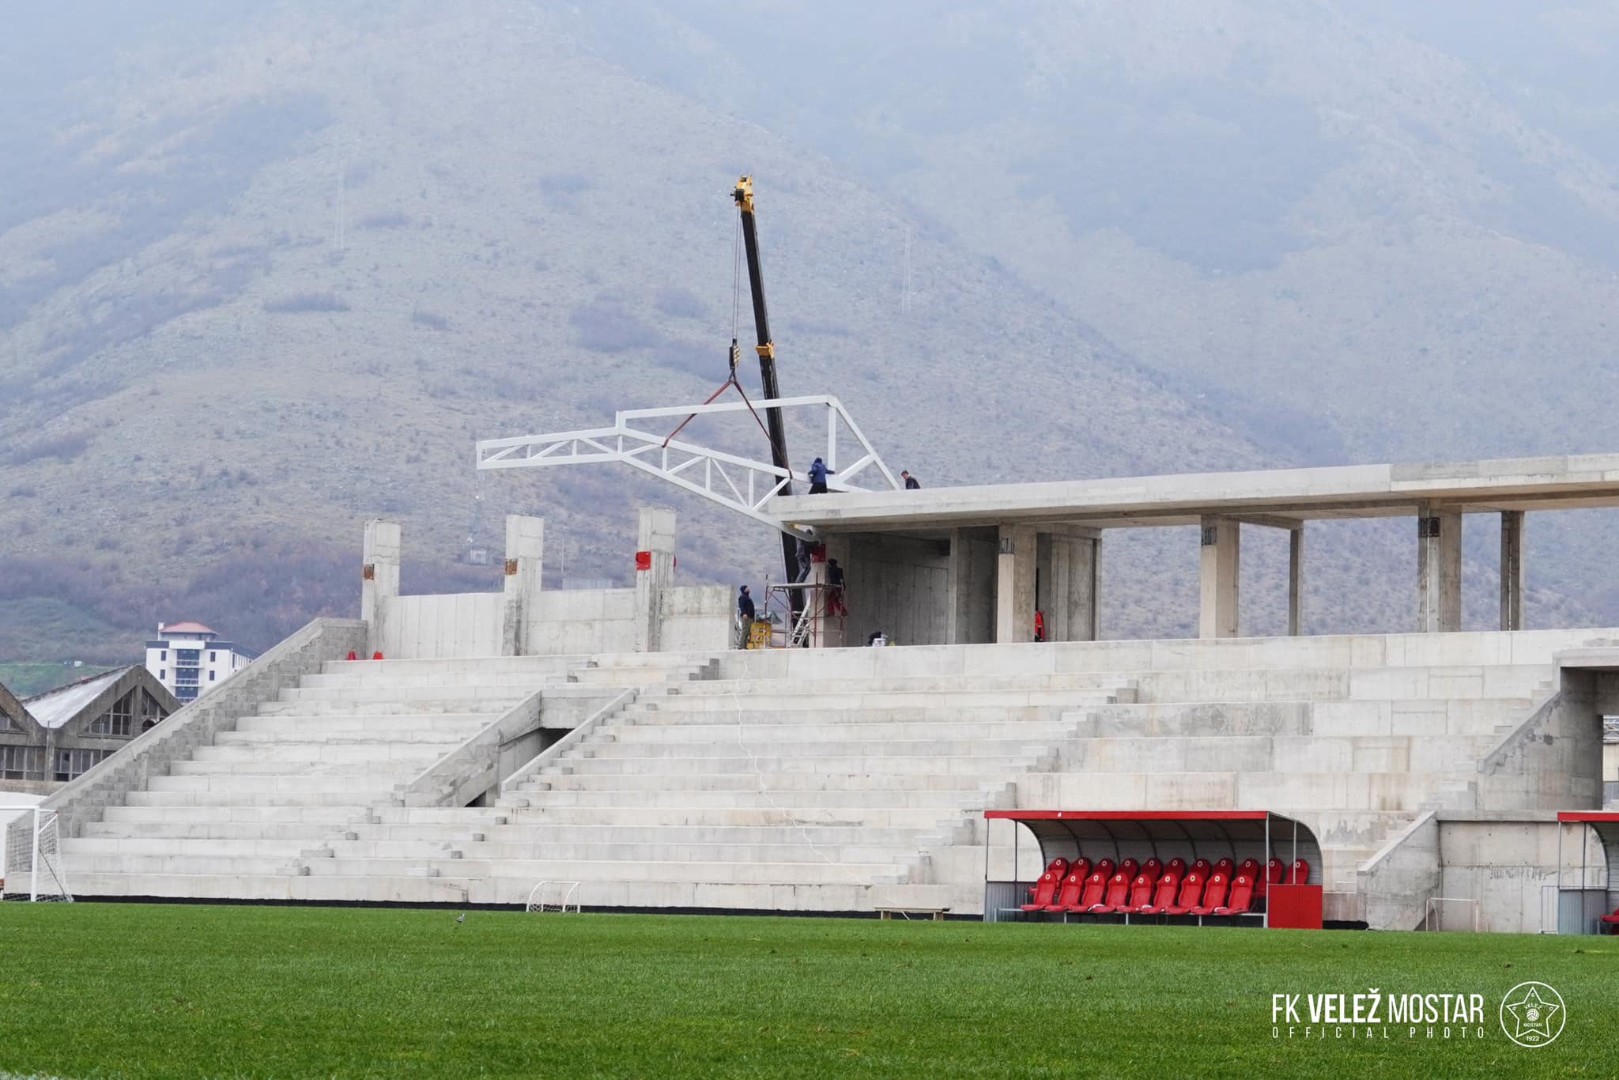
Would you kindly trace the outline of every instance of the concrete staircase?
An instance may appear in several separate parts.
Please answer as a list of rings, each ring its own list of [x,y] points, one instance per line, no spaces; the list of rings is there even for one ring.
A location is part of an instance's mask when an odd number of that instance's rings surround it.
[[[441,885],[420,865],[400,861],[357,864],[341,857],[340,840],[379,816],[379,809],[400,804],[399,789],[538,690],[560,703],[582,694],[601,697],[603,689],[707,674],[712,660],[662,655],[619,663],[573,658],[332,662],[256,710],[147,782],[63,844],[77,892],[90,896],[178,896],[250,899],[317,899],[427,902],[464,900],[464,890]],[[321,886],[320,878],[346,879],[336,893]]]
[[[920,856],[928,844],[943,844],[960,823],[1010,798],[1012,777],[1042,764],[1073,725],[1059,717],[1063,708],[1128,699],[1131,690],[1114,678],[1082,677],[1015,678],[1000,686],[971,686],[936,678],[705,681],[652,690],[507,790],[490,811],[383,811],[336,847],[339,853],[409,860],[440,882],[455,882],[474,903],[522,903],[538,881],[580,881],[583,902],[596,907],[864,912],[885,901],[971,908],[982,890],[942,889],[929,880]]]

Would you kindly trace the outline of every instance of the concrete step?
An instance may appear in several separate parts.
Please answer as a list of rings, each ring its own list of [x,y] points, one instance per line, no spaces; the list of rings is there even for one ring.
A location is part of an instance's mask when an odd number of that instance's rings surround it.
[[[1110,673],[1082,672],[1040,672],[972,675],[862,676],[814,678],[747,678],[708,680],[682,691],[694,697],[767,694],[824,695],[901,692],[978,693],[1092,691],[1111,693],[1133,689],[1135,680]]]
[[[394,784],[413,778],[421,770],[412,762],[389,761],[376,763],[362,773],[356,771],[315,775],[303,774],[280,775],[247,774],[156,776],[149,778],[147,793],[241,794],[268,793],[340,793],[364,790],[390,790]]]
[[[434,740],[416,740],[407,742],[379,739],[369,743],[345,742],[330,744],[319,741],[197,746],[190,761],[178,763],[194,766],[233,765],[319,765],[363,767],[379,761],[433,761],[466,740],[452,735]]]
[[[710,713],[737,709],[748,713],[823,714],[891,709],[941,709],[959,713],[977,709],[998,711],[1061,708],[1118,702],[1130,696],[1123,690],[1076,689],[1072,690],[936,690],[925,688],[865,692],[827,690],[783,685],[750,694],[725,694],[714,689],[725,684],[702,683],[659,704],[661,711]]]
[[[440,731],[473,734],[498,718],[499,714],[490,712],[422,712],[414,714],[384,711],[371,713],[352,712],[318,716],[294,713],[242,717],[237,721],[235,732],[219,734],[262,734],[284,736],[289,733],[316,733],[328,736],[343,734],[376,734],[392,738],[397,735],[408,738],[412,732],[431,732]]]
[[[709,741],[622,740],[607,732],[598,737],[586,736],[576,751],[565,758],[570,763],[595,760],[632,763],[652,769],[655,762],[667,759],[741,757],[757,762],[761,753],[778,760],[811,761],[828,758],[855,757],[880,759],[976,757],[1019,758],[1045,753],[1062,740],[1066,732],[1032,733],[1013,727],[1009,733],[997,728],[976,738],[969,732],[953,733],[962,737],[885,739],[877,738],[850,738],[846,740],[784,740],[732,732],[731,737]]]
[[[785,863],[808,860],[827,860],[845,864],[878,864],[891,869],[916,855],[916,844],[830,843],[801,839],[795,843],[639,843],[497,842],[469,843],[458,847],[464,859],[497,863],[538,860],[711,863],[756,862]],[[351,856],[376,857],[390,855],[412,857],[428,850],[427,845],[388,842],[342,841],[331,844],[339,858]]]
[[[310,877],[279,874],[247,875],[200,875],[181,873],[106,873],[70,868],[75,895],[82,898],[114,898],[137,897],[237,900],[445,904],[467,903],[469,899],[466,882],[408,876],[317,880]]]
[[[405,876],[414,873],[429,877],[476,879],[496,877],[536,881],[548,878],[597,882],[626,881],[712,882],[738,884],[874,884],[902,881],[904,871],[891,863],[843,863],[816,859],[787,862],[738,861],[734,862],[693,862],[638,860],[507,860],[496,862],[466,859],[399,859],[332,858],[308,860],[309,877]],[[242,860],[240,872],[247,873],[265,860]],[[115,856],[89,856],[85,861],[116,860]],[[209,859],[188,860],[200,865],[214,862]],[[107,872],[94,865],[89,872]]]
[[[556,776],[595,777],[653,776],[744,775],[846,774],[870,776],[873,785],[920,775],[973,776],[981,779],[1011,771],[1021,771],[1040,756],[1046,747],[1017,746],[1014,753],[997,753],[991,748],[976,756],[957,755],[939,756],[867,753],[863,747],[844,748],[856,752],[839,755],[784,755],[761,748],[759,755],[719,757],[720,753],[738,754],[737,746],[714,748],[715,756],[568,757],[534,775],[545,782]]]
[[[789,809],[795,812],[810,808],[841,809],[855,814],[878,808],[935,808],[942,813],[986,804],[976,791],[953,789],[891,791],[850,789],[822,790],[777,789],[770,784],[765,791],[730,788],[715,790],[689,790],[604,788],[547,790],[502,797],[502,806],[509,800],[526,799],[530,806],[629,809],[661,807],[743,807]]]
[[[798,772],[763,770],[758,772],[666,773],[573,774],[546,772],[514,789],[525,796],[535,791],[547,795],[567,791],[663,792],[684,791],[706,794],[731,791],[756,792],[763,790],[780,793],[804,791],[822,793],[846,792],[864,795],[875,792],[976,791],[985,780],[982,769],[974,768],[963,772],[929,771],[882,775],[855,771],[834,772],[806,771]]]
[[[892,740],[975,740],[979,738],[1027,738],[1036,742],[1079,732],[1081,717],[1058,717],[1045,714],[1034,717],[1005,717],[994,713],[958,718],[923,712],[923,716],[896,720],[883,717],[817,717],[790,722],[752,719],[720,719],[716,717],[671,716],[665,712],[644,712],[635,716],[615,717],[612,723],[584,738],[584,746],[601,742],[634,743],[735,743],[739,738],[777,743],[885,742]]]
[[[192,791],[159,790],[133,791],[126,795],[126,806],[156,808],[211,807],[219,809],[272,808],[307,808],[311,809],[345,807],[364,810],[374,802],[386,802],[392,797],[392,785],[382,788],[351,783],[348,790],[314,791],[246,791],[236,790]]]
[[[815,806],[739,805],[740,801],[733,798],[714,805],[675,804],[654,806],[585,806],[569,804],[497,807],[509,816],[514,827],[552,826],[641,827],[706,827],[710,826],[808,828],[831,826],[853,828],[902,828],[933,829],[943,822],[969,821],[981,815],[981,809],[928,805],[888,807]]]
[[[373,661],[329,661],[322,664],[321,674],[339,674],[355,672],[387,678],[411,675],[437,675],[467,672],[549,674],[597,669],[636,670],[652,673],[688,668],[706,661],[708,654],[672,653],[581,654],[510,657],[436,658]]]
[[[453,711],[456,707],[474,703],[473,707],[483,710],[504,706],[508,708],[527,697],[537,688],[474,684],[465,685],[440,685],[421,687],[383,685],[377,686],[294,687],[282,689],[275,704],[306,705],[328,705],[338,703],[358,703],[365,704],[392,703],[411,711],[419,711],[426,705],[440,711]]]

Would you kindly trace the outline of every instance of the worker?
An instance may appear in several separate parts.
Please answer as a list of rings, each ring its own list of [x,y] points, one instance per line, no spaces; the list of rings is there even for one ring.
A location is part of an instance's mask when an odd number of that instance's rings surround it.
[[[826,580],[829,587],[825,607],[827,616],[842,617],[848,615],[844,597],[844,571],[836,559],[827,559]]]
[[[827,475],[835,471],[828,469],[821,457],[816,457],[809,468],[808,475],[810,482],[809,494],[827,493]]]
[[[811,573],[813,558],[813,546],[810,541],[800,538],[797,542],[796,554],[797,556],[798,572],[795,582],[807,582]]]
[[[1043,611],[1037,609],[1034,614],[1034,636],[1033,640],[1036,642],[1044,642],[1046,638],[1045,621]]]
[[[921,486],[918,480],[906,470],[902,470],[901,477],[904,482],[904,488],[907,490],[918,490]]]
[[[868,647],[885,647],[888,643],[887,637],[881,629],[872,632],[868,637],[867,643]]]
[[[756,608],[747,585],[741,585],[737,601],[737,615],[739,626],[739,648],[745,648],[747,644],[752,625],[756,620]]]

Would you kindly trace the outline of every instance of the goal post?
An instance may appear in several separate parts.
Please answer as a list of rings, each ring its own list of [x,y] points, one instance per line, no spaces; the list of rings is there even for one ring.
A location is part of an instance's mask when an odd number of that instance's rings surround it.
[[[3,827],[0,837],[5,854],[0,880],[0,900],[73,901],[61,855],[59,822],[57,812],[37,805],[0,805],[0,815],[17,815]]]

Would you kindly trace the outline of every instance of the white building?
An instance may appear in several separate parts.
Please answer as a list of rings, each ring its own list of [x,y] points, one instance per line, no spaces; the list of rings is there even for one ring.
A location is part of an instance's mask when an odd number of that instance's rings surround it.
[[[254,655],[229,642],[216,640],[218,636],[211,628],[196,622],[183,622],[172,624],[158,624],[158,638],[146,642],[146,668],[182,703],[193,701],[254,659]]]

